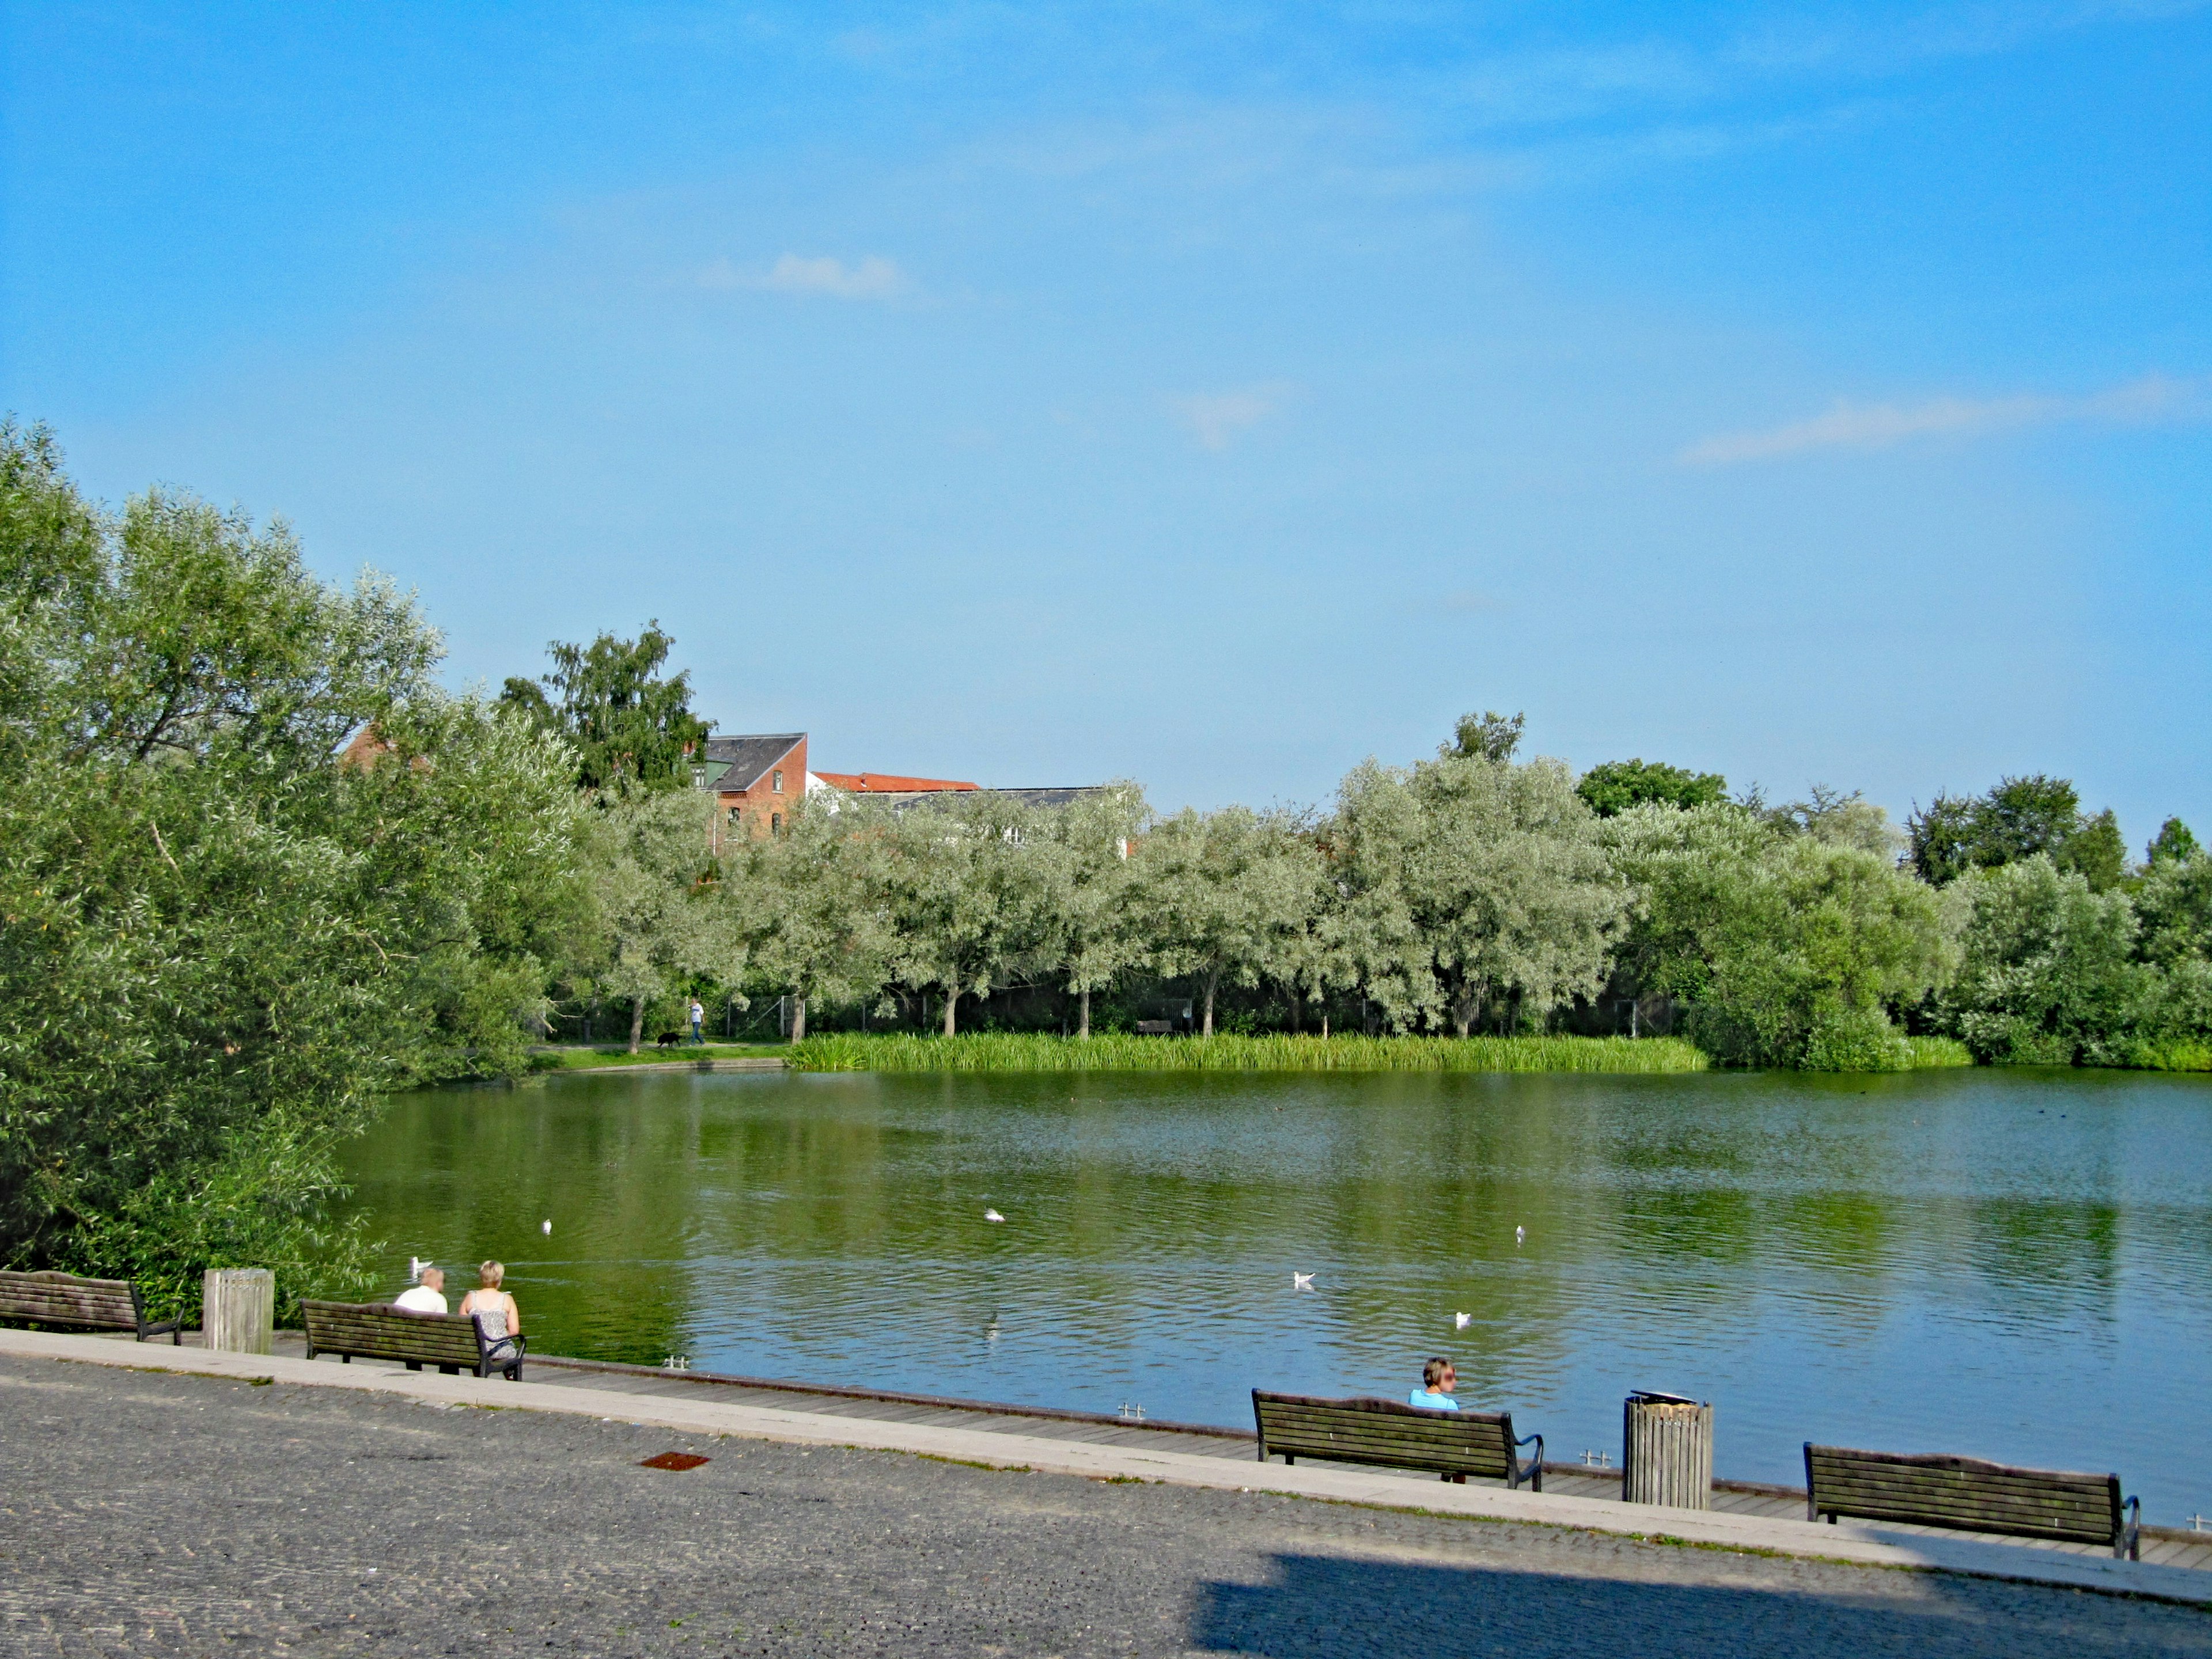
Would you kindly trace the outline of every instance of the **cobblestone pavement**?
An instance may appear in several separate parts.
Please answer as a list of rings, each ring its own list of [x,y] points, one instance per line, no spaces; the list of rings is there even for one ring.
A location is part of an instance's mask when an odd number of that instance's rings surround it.
[[[1674,1655],[1976,1656],[2212,1654],[2212,1615],[2193,1608],[2049,1589],[1656,1545],[1559,1529],[1391,1513],[1299,1499],[994,1471],[893,1454],[790,1447],[507,1410],[441,1409],[392,1397],[0,1357],[0,1651],[9,1654],[1255,1655],[1295,1659],[1377,1655],[1663,1659]],[[680,1474],[641,1467],[640,1459],[675,1449],[711,1460]]]

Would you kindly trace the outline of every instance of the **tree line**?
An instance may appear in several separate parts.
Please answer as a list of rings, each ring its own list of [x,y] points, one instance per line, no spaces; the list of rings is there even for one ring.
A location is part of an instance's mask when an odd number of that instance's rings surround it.
[[[662,630],[555,649],[550,672],[489,696],[440,685],[441,641],[410,598],[373,576],[342,589],[314,577],[289,530],[159,489],[112,510],[82,496],[46,431],[0,422],[0,1262],[136,1272],[180,1297],[208,1261],[273,1265],[287,1285],[343,1283],[361,1241],[329,1221],[338,1149],[395,1087],[524,1072],[563,1006],[621,1007],[631,1042],[692,994],[725,1006],[788,998],[799,1030],[822,1010],[927,1019],[949,1033],[1016,986],[1046,988],[1083,1033],[1097,1003],[1150,982],[1187,991],[1210,1031],[1230,996],[1265,990],[1285,1025],[1320,1029],[1358,1009],[1376,1029],[1444,1034],[1572,1029],[1614,1003],[1662,1004],[1723,1063],[1856,1069],[1904,1064],[1906,1034],[1951,1034],[1987,1061],[2212,1065],[2212,861],[2177,820],[2132,861],[2109,813],[2087,814],[2064,781],[2027,776],[1932,805],[1899,827],[1860,797],[1825,790],[1778,805],[1709,775],[1638,760],[1574,769],[1522,753],[1520,717],[1469,716],[1431,758],[1354,768],[1323,809],[1154,813],[1130,783],[1044,811],[991,791],[945,795],[898,811],[863,797],[809,797],[775,836],[708,848],[712,796],[690,787],[687,758],[707,733]]]

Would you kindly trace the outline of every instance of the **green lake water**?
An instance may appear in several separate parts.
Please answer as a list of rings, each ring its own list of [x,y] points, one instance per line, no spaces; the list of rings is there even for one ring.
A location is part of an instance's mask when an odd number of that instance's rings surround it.
[[[1801,1484],[1804,1440],[2118,1472],[2161,1523],[2212,1509],[2207,1337],[2212,1318],[2212,1080],[2118,1073],[1954,1071],[1865,1079],[1796,1076],[580,1074],[508,1089],[445,1089],[403,1097],[352,1155],[350,1173],[397,1293],[410,1253],[455,1267],[454,1299],[483,1256],[500,1257],[540,1351],[781,1377],[1249,1426],[1249,1389],[1404,1396],[1430,1353],[1456,1359],[1463,1404],[1509,1408],[1557,1461],[1620,1451],[1620,1399],[1632,1388],[1668,1389],[1714,1401],[1719,1474]]]

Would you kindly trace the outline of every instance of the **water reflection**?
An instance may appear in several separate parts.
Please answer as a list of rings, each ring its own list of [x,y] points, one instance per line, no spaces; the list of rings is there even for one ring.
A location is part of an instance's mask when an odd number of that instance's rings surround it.
[[[1250,1387],[1402,1394],[1431,1352],[1455,1355],[1467,1398],[1511,1407],[1565,1452],[1618,1446],[1620,1396],[1632,1386],[1679,1389],[1717,1401],[1723,1474],[1794,1480],[1805,1437],[2119,1470],[2169,1519],[2212,1499],[2199,1374],[2212,1250],[2212,1087],[2191,1079],[1954,1072],[1894,1079],[1455,1077],[570,1077],[517,1090],[436,1091],[402,1098],[356,1156],[356,1181],[397,1276],[410,1252],[465,1266],[501,1255],[542,1349],[653,1363],[681,1352],[702,1367],[1107,1410],[1136,1400],[1154,1417],[1247,1423]]]

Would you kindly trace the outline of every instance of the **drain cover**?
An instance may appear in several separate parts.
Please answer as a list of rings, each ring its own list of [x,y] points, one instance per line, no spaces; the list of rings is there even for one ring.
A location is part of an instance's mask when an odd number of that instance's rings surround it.
[[[703,1465],[711,1461],[708,1456],[670,1450],[641,1461],[641,1467],[679,1472],[690,1470]]]

